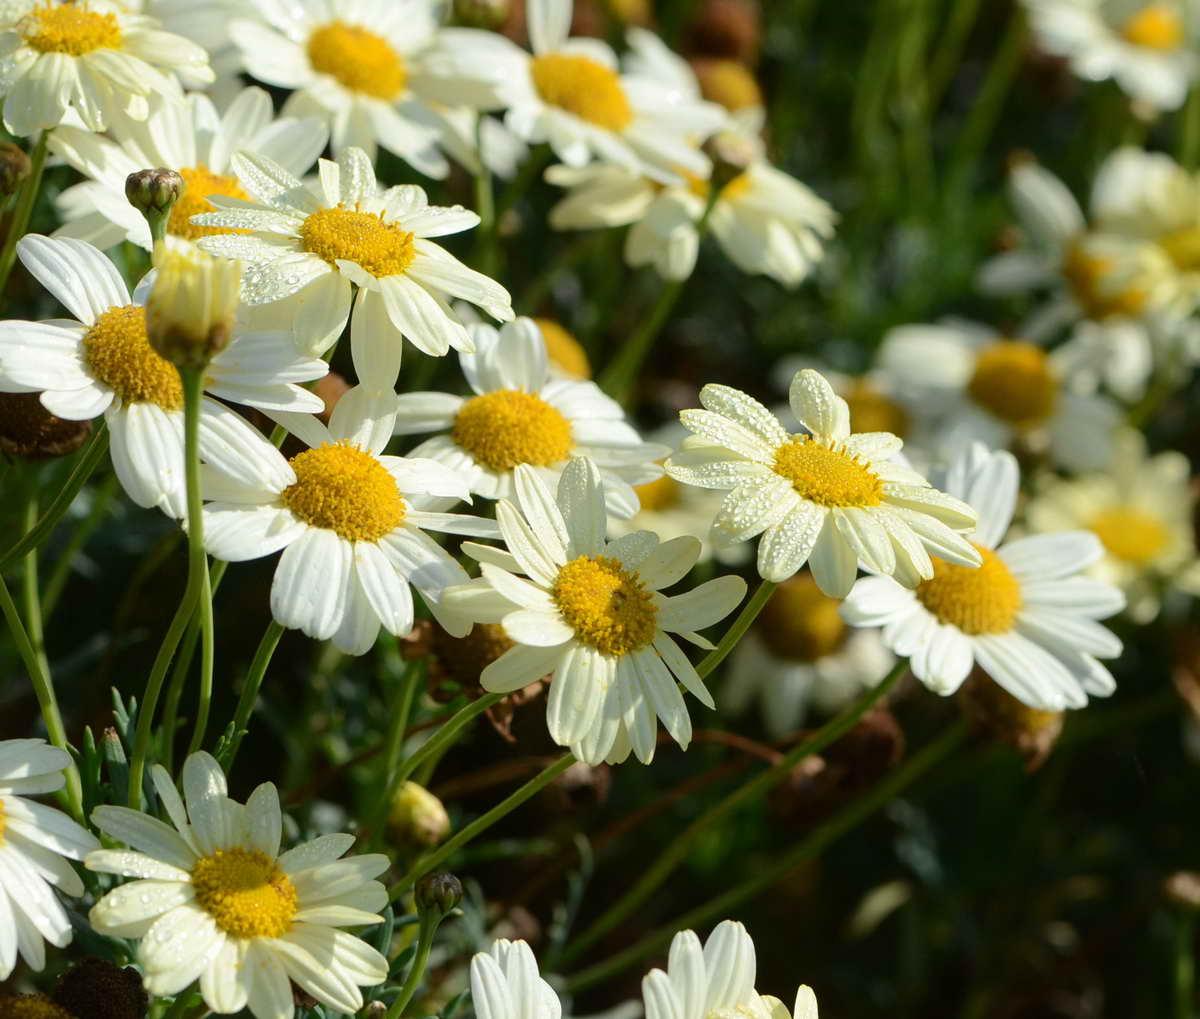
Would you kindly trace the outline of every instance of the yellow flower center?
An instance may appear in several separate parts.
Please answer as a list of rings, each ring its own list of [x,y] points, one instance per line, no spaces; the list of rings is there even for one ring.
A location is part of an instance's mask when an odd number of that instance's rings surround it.
[[[532,59],[530,67],[533,83],[538,94],[547,105],[558,107],[588,122],[613,131],[621,131],[633,121],[633,112],[616,72],[591,58],[579,55],[547,54]]]
[[[762,92],[752,71],[744,65],[733,59],[721,59],[695,58],[691,64],[696,74],[703,98],[717,103],[734,112],[750,107],[763,106]]]
[[[843,395],[849,407],[851,428],[855,432],[865,432],[882,431],[903,437],[909,429],[909,417],[906,410],[865,379],[856,379],[851,390]]]
[[[577,379],[587,379],[591,377],[591,366],[587,355],[582,346],[574,336],[558,322],[545,318],[535,318],[534,320],[542,334],[549,360],[567,376]]]
[[[261,852],[236,848],[218,851],[197,861],[191,873],[196,903],[211,915],[224,932],[236,938],[278,938],[289,930],[298,905],[297,891],[290,879],[272,858]]]
[[[318,28],[308,37],[307,52],[310,63],[316,71],[330,75],[348,90],[363,93],[381,100],[394,100],[404,91],[409,76],[403,59],[383,37],[363,27],[335,21]]]
[[[1170,540],[1170,531],[1160,519],[1144,511],[1131,506],[1117,506],[1103,511],[1096,515],[1090,523],[1090,529],[1099,537],[1107,552],[1116,559],[1138,566],[1148,565],[1165,549]]]
[[[22,20],[19,31],[29,46],[43,53],[52,52],[79,56],[101,49],[116,49],[122,45],[122,33],[117,17],[111,13],[100,13],[88,10],[84,4],[64,3],[56,6],[48,5],[35,8]]]
[[[405,518],[405,505],[394,478],[374,456],[343,440],[304,451],[289,460],[298,480],[281,493],[281,501],[296,516],[312,526],[333,531],[345,540],[375,542],[399,527]]]
[[[177,368],[154,351],[148,340],[144,307],[129,305],[111,308],[102,314],[84,336],[82,345],[84,361],[94,377],[114,391],[124,404],[148,402],[170,411],[181,409],[183,402],[182,382]]]
[[[11,996],[0,996],[0,1019],[76,1019],[70,1012],[53,1002],[49,997],[39,994],[23,994]]]
[[[572,446],[571,425],[560,412],[535,395],[513,390],[501,390],[472,398],[463,405],[456,416],[451,433],[453,441],[489,470],[501,472],[510,470],[519,464],[549,466],[567,459]]]
[[[934,577],[919,584],[916,589],[917,598],[940,622],[952,626],[969,635],[1003,633],[1012,629],[1022,603],[1020,586],[1004,562],[992,550],[975,545],[983,560],[979,568],[961,566],[933,558]]]
[[[1172,3],[1164,2],[1154,2],[1143,7],[1125,22],[1120,31],[1123,38],[1133,45],[1159,51],[1170,51],[1178,49],[1184,40],[1184,22]]]
[[[1117,285],[1114,259],[1089,252],[1085,246],[1077,243],[1067,247],[1062,266],[1062,272],[1075,297],[1089,318],[1100,321],[1113,316],[1133,316],[1139,314],[1146,305],[1149,295],[1143,288]]]
[[[640,503],[641,510],[645,511],[658,512],[672,508],[680,501],[681,490],[679,484],[670,477],[665,474],[658,479],[635,487]]]
[[[727,182],[721,190],[720,195],[723,200],[735,198],[745,193],[750,188],[750,179],[748,174],[743,172]],[[683,176],[691,193],[696,196],[707,201],[711,189],[710,181],[682,169],[676,169],[678,173]]]
[[[600,556],[581,556],[564,565],[559,571],[551,590],[551,594],[564,619],[574,630],[578,640],[608,656],[619,656],[638,650],[652,643],[657,627],[657,609],[651,593],[645,589],[637,575],[626,570],[616,559]]]
[[[967,391],[974,401],[1000,419],[1016,427],[1031,427],[1049,418],[1057,403],[1058,383],[1051,371],[1045,350],[1024,341],[1002,340],[989,345],[980,352]]]
[[[758,621],[758,630],[771,652],[780,658],[791,661],[812,662],[831,654],[841,645],[847,629],[839,613],[839,601],[822,593],[812,577],[806,574],[798,574],[779,585],[763,610]]]
[[[339,204],[336,208],[318,210],[307,217],[299,230],[304,249],[317,255],[332,266],[339,260],[353,261],[377,278],[403,274],[415,259],[414,235],[396,224],[385,222],[381,215],[348,209]]]
[[[1192,228],[1177,231],[1159,238],[1157,242],[1177,269],[1184,271],[1192,271],[1200,269],[1200,228]]]
[[[186,186],[185,190],[173,206],[168,219],[167,233],[193,241],[201,237],[246,232],[233,228],[193,224],[190,219],[195,215],[217,211],[207,196],[218,195],[246,199],[250,198],[233,175],[213,173],[207,166],[201,164],[195,167],[182,168],[178,171],[183,178]]]
[[[877,475],[854,455],[835,445],[825,445],[805,435],[795,435],[776,450],[774,471],[791,482],[797,494],[808,501],[827,507],[855,507],[880,505],[883,494],[883,484]]]

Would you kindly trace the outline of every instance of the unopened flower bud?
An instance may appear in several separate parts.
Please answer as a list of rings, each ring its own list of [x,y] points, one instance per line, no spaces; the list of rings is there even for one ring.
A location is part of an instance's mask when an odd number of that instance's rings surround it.
[[[125,186],[126,197],[131,204],[146,216],[154,215],[163,216],[167,215],[186,187],[183,177],[176,171],[162,167],[137,171],[127,176]]]
[[[69,455],[78,449],[89,436],[92,426],[90,421],[75,421],[62,419],[48,412],[41,402],[39,393],[2,393],[0,397],[0,450],[11,456],[31,460],[38,460]]]
[[[149,343],[160,356],[180,367],[201,368],[226,346],[232,337],[240,301],[241,262],[212,256],[187,241],[169,236],[155,244],[153,261],[157,274],[146,305],[146,320]]]
[[[694,18],[688,34],[687,47],[689,51],[711,56],[726,57],[748,63],[754,63],[757,57],[761,36],[761,15],[756,0],[704,0]]]
[[[496,30],[508,19],[510,12],[510,0],[453,0],[453,20],[455,24],[467,27],[491,30]]]
[[[750,69],[735,60],[720,58],[695,58],[690,62],[704,98],[735,112],[743,109],[763,106],[763,95],[754,75]]]
[[[79,1019],[144,1019],[149,1006],[149,999],[140,974],[136,969],[119,966],[104,959],[89,956],[62,974],[51,996],[55,1004]]]
[[[427,874],[418,881],[415,890],[415,898],[418,908],[422,910],[439,910],[443,915],[451,911],[462,901],[463,889],[460,880],[449,872],[439,871]]]
[[[722,190],[743,175],[751,165],[761,158],[761,146],[756,139],[740,132],[732,131],[722,131],[712,136],[704,145],[704,151],[712,161],[712,170],[710,186]]]
[[[451,825],[447,812],[439,799],[423,787],[413,781],[405,781],[396,792],[389,809],[389,830],[397,841],[407,845],[431,848],[443,841],[449,833]]]
[[[15,194],[28,177],[31,169],[29,156],[17,145],[11,142],[0,142],[0,196],[9,196]]]

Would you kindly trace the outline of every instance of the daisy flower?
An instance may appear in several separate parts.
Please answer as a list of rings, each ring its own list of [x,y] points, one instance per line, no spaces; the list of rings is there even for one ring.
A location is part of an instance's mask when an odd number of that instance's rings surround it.
[[[62,812],[32,800],[28,796],[55,792],[65,786],[64,770],[72,764],[68,754],[37,739],[0,740],[0,982],[13,973],[18,953],[35,972],[45,966],[45,941],[61,949],[72,940],[72,925],[52,886],[68,896],[77,897],[84,895],[84,884],[67,860],[81,860],[100,845],[94,837]]]
[[[1047,52],[1068,59],[1076,75],[1090,81],[1113,79],[1128,96],[1155,111],[1176,109],[1182,104],[1197,70],[1196,43],[1196,23],[1200,8],[1193,0],[1024,0],[1038,44]]]
[[[679,482],[728,492],[710,528],[710,540],[719,548],[765,533],[758,550],[758,571],[766,581],[787,580],[807,562],[820,589],[832,597],[844,597],[854,582],[860,560],[872,571],[897,577],[909,587],[934,574],[928,550],[967,566],[978,566],[980,556],[961,533],[975,526],[975,512],[966,504],[931,487],[923,477],[894,459],[904,443],[887,432],[850,434],[848,405],[819,373],[808,368],[795,374],[790,389],[790,407],[806,433],[790,434],[772,412],[747,394],[723,385],[708,384],[700,392],[703,409],[682,411],[680,421],[695,434],[667,464],[667,473]]]
[[[473,29],[444,29],[424,65],[443,93],[481,109],[506,109],[505,123],[516,136],[531,144],[547,142],[560,161],[578,168],[597,158],[633,169],[641,167],[706,174],[710,163],[695,145],[719,127],[726,117],[720,108],[642,74],[621,74],[614,51],[605,43],[595,38],[569,38],[574,0],[534,0],[525,7],[532,54],[496,33]]]
[[[142,507],[158,507],[177,519],[185,514],[183,391],[178,369],[153,350],[147,337],[145,307],[153,276],[145,278],[131,297],[118,270],[103,253],[83,241],[27,235],[16,246],[23,265],[74,317],[43,322],[0,321],[0,392],[40,392],[44,408],[65,420],[89,420],[103,414],[110,429],[113,467],[129,498]],[[324,361],[299,356],[287,333],[240,333],[207,365],[204,390],[212,397],[270,411],[320,411],[320,399],[297,384],[321,377],[329,371]],[[257,434],[237,413],[208,397],[202,403],[200,435],[201,456],[217,464],[246,434]]]
[[[127,240],[149,250],[152,244],[146,218],[128,202],[124,191],[127,175],[149,167],[167,167],[179,172],[187,188],[172,208],[166,227],[167,234],[191,240],[228,230],[202,227],[191,222],[193,215],[216,210],[207,197],[215,194],[244,200],[250,198],[229,169],[233,153],[244,150],[273,159],[297,176],[307,172],[326,145],[327,133],[323,124],[315,119],[275,119],[270,96],[260,88],[244,88],[221,113],[207,96],[191,93],[185,101],[160,104],[145,121],[118,120],[111,125],[108,138],[74,127],[62,126],[51,136],[49,149],[88,179],[63,191],[55,201],[64,223],[54,235],[81,238],[103,249]]]
[[[186,39],[162,30],[157,19],[128,12],[122,5],[101,0],[21,0],[5,9],[6,17],[0,32],[0,94],[4,94],[4,126],[18,137],[58,127],[70,109],[90,131],[103,131],[109,122],[123,115],[140,120],[149,115],[151,95],[174,98],[180,94],[174,71],[199,84],[214,80],[205,50]]]
[[[1033,708],[1049,712],[1085,706],[1088,696],[1107,696],[1116,688],[1112,675],[1098,659],[1118,657],[1123,649],[1120,640],[1096,621],[1120,612],[1125,603],[1120,591],[1108,583],[1077,575],[1100,559],[1104,551],[1097,535],[1079,530],[1034,536],[1002,543],[1012,517],[1020,483],[1016,459],[1006,451],[994,452],[975,442],[949,467],[945,488],[968,502],[979,512],[979,524],[973,539],[983,565],[973,571],[938,559],[933,577],[909,591],[887,577],[865,577],[854,586],[841,611],[851,626],[883,627],[883,641],[896,655],[908,657],[913,675],[941,696],[955,693],[976,665],[1014,697]]]
[[[461,207],[429,207],[425,192],[415,185],[380,189],[370,160],[360,148],[349,148],[334,162],[319,160],[319,187],[315,193],[284,168],[267,158],[240,153],[231,161],[240,183],[254,201],[213,197],[220,211],[195,216],[194,224],[244,231],[201,238],[198,244],[212,252],[247,262],[242,299],[253,306],[291,299],[294,338],[303,349],[320,354],[336,341],[353,313],[351,345],[359,380],[390,391],[399,371],[402,335],[428,355],[443,356],[449,348],[472,349],[466,330],[447,305],[447,298],[466,299],[502,322],[513,318],[509,294],[499,284],[464,265],[429,238],[461,232],[478,224],[479,216]]]
[[[551,985],[540,976],[536,959],[526,942],[497,939],[487,952],[477,953],[470,962],[470,977],[471,997],[477,1019],[560,1019],[562,1013],[561,1002]]]
[[[719,697],[720,707],[733,715],[743,714],[755,699],[759,700],[764,728],[772,739],[780,739],[804,725],[810,706],[823,715],[833,714],[884,678],[895,662],[875,631],[849,629],[839,614],[839,602],[822,593],[808,574],[799,574],[783,582],[773,594],[749,632],[739,641],[730,662],[729,677]]]
[[[225,561],[245,561],[283,551],[271,590],[271,611],[279,624],[331,642],[346,654],[363,654],[373,646],[381,626],[396,636],[408,635],[413,625],[412,584],[448,631],[461,635],[453,620],[444,620],[438,603],[444,587],[468,580],[459,564],[424,532],[428,530],[493,537],[498,533],[493,522],[441,510],[470,495],[466,479],[450,468],[428,459],[387,456],[382,452],[392,434],[395,394],[380,395],[355,386],[337,401],[327,427],[310,414],[276,413],[272,415],[310,448],[288,459],[256,432],[246,436],[205,478],[204,540],[210,554]]]
[[[806,985],[799,986],[792,1013],[779,998],[759,994],[754,987],[756,976],[756,955],[754,943],[742,923],[726,920],[716,926],[703,946],[692,930],[679,931],[673,938],[669,949],[667,970],[653,969],[643,978],[642,987],[646,1019],[705,1019],[714,1015],[743,1017],[747,1019],[818,1019],[817,1001],[812,989]]]
[[[1142,434],[1132,429],[1122,431],[1114,444],[1113,457],[1107,470],[1071,479],[1050,479],[1030,502],[1026,519],[1036,533],[1080,528],[1098,535],[1106,553],[1090,568],[1091,575],[1123,589],[1131,618],[1140,623],[1150,622],[1158,613],[1164,591],[1173,590],[1200,595],[1200,566],[1195,543],[1193,517],[1195,505],[1189,462],[1183,454],[1171,450],[1149,457]]]
[[[90,924],[103,935],[139,940],[137,956],[147,990],[158,996],[178,996],[197,980],[206,1006],[219,1015],[248,1009],[255,1019],[290,1019],[294,1014],[292,982],[327,1008],[354,1015],[364,1004],[360,987],[377,985],[387,978],[388,961],[361,939],[338,928],[379,924],[388,893],[375,878],[389,867],[387,857],[375,854],[342,859],[355,840],[350,834],[326,834],[280,854],[282,819],[277,791],[271,782],[257,786],[244,805],[229,797],[224,772],[210,755],[199,751],[184,762],[181,797],[164,767],[154,765],[152,781],[172,825],[126,807],[102,805],[93,810],[93,824],[131,849],[99,849],[86,856],[88,870],[135,878],[103,896],[89,912]]]
[[[1071,391],[1056,357],[1034,343],[995,334],[984,327],[966,323],[906,325],[891,329],[884,337],[877,356],[877,369],[887,375],[929,448],[947,461],[975,440],[989,447],[1005,447],[1018,440],[1048,454],[1053,463],[1071,470],[1095,469],[1107,462],[1113,433],[1121,416],[1118,406],[1105,396]]]
[[[714,700],[670,633],[706,647],[713,646],[695,633],[726,617],[743,598],[747,587],[739,577],[721,577],[675,597],[659,593],[688,574],[700,554],[700,541],[688,536],[663,543],[645,530],[606,542],[604,496],[598,467],[586,458],[574,458],[561,474],[555,499],[535,469],[522,465],[514,470],[515,505],[504,499],[497,504],[497,521],[509,551],[467,543],[463,550],[481,562],[481,579],[445,592],[445,610],[477,623],[499,623],[516,645],[482,671],[479,683],[491,692],[509,693],[553,673],[546,717],[551,738],[588,764],[623,762],[632,750],[643,764],[654,759],[657,717],[671,736],[685,750],[692,737],[691,721],[677,683],[711,708]]]
[[[396,428],[399,435],[447,429],[417,446],[410,455],[435,459],[463,477],[473,493],[490,499],[511,498],[514,490],[514,469],[527,465],[553,487],[572,456],[587,456],[599,466],[610,513],[628,518],[638,510],[638,499],[633,486],[649,483],[663,475],[657,462],[667,455],[669,447],[644,442],[624,418],[624,411],[592,382],[553,378],[542,333],[533,319],[520,318],[498,330],[485,325],[470,326],[475,352],[459,354],[461,368],[475,396],[466,398],[435,392],[405,393],[398,398]]]
[[[353,147],[363,150],[373,162],[378,144],[403,159],[427,177],[444,178],[449,166],[436,146],[438,131],[422,101],[419,56],[434,40],[438,29],[433,5],[424,0],[301,0],[284,6],[270,0],[249,0],[229,26],[229,36],[239,49],[247,73],[272,86],[293,90],[282,109],[285,116],[318,116],[329,125],[335,156]]]

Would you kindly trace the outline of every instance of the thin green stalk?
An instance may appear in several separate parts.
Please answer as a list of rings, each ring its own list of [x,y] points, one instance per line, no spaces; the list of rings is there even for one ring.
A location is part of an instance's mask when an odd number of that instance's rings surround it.
[[[400,784],[396,779],[399,771],[404,738],[423,664],[421,660],[412,660],[406,664],[396,689],[394,699],[390,705],[388,729],[385,746],[385,758],[382,788],[371,824],[372,841],[376,846],[381,843],[385,834],[385,824],[393,799]]]
[[[397,884],[389,890],[389,898],[393,902],[405,893],[425,874],[435,869],[456,852],[552,782],[577,760],[573,754],[567,752],[486,813],[463,828],[434,852],[419,859]]]
[[[98,529],[110,507],[119,489],[119,482],[116,474],[109,474],[99,486],[94,495],[92,505],[87,515],[75,528],[57,559],[42,593],[42,618],[47,619],[52,615],[71,572],[75,558]]]
[[[65,728],[49,672],[43,669],[42,663],[31,642],[7,586],[0,574],[0,609],[9,627],[18,651],[30,676],[50,741],[55,746],[70,753]],[[73,759],[66,769],[66,791],[69,808],[72,815],[79,823],[86,824],[82,807],[82,788],[79,774]]]
[[[41,131],[30,156],[30,173],[21,187],[8,228],[3,247],[0,251],[0,302],[3,302],[8,280],[16,260],[16,244],[26,234],[33,207],[40,187],[47,154],[47,149],[50,131]]]
[[[421,917],[417,946],[408,975],[399,994],[385,1014],[384,1019],[398,1019],[411,1000],[424,974],[433,940],[441,918],[431,912],[424,912]]]
[[[1196,920],[1196,912],[1188,907],[1177,911],[1176,922],[1173,977],[1174,981],[1175,1019],[1194,1019],[1195,982],[1194,943]]]
[[[874,688],[785,755],[774,765],[734,791],[675,836],[632,887],[568,947],[561,960],[568,965],[626,918],[653,893],[687,857],[695,841],[727,814],[736,808],[760,798],[789,776],[801,761],[830,745],[855,726],[864,714],[890,690],[907,669],[907,662],[901,660]]]
[[[201,543],[201,555],[203,559],[200,594],[198,602],[200,625],[201,659],[200,684],[196,718],[188,749],[189,755],[198,751],[202,746],[210,715],[213,681],[215,642],[215,624],[213,615],[210,567]],[[189,531],[189,539],[193,537]]]
[[[1186,103],[1178,117],[1177,159],[1186,170],[1195,170],[1200,159],[1200,89],[1193,88],[1189,93]]]
[[[763,579],[752,597],[726,632],[715,649],[708,654],[697,666],[696,671],[701,678],[708,676],[730,653],[746,632],[774,593],[777,584]]]
[[[43,674],[49,675],[50,671],[48,658],[45,651],[44,626],[41,608],[38,561],[38,552],[35,547],[25,555],[22,566],[22,580],[21,587],[23,616],[31,644],[38,657]],[[25,500],[22,523],[22,534],[28,534],[36,524],[38,518],[37,475],[31,471],[26,479]]]
[[[412,756],[402,763],[396,773],[394,785],[398,787],[400,783],[409,778],[424,761],[442,749],[454,743],[462,731],[476,718],[502,699],[504,694],[490,693],[470,702],[445,722],[429,740],[414,752]]]
[[[0,556],[0,569],[4,569],[41,545],[65,514],[79,491],[107,452],[109,439],[106,424],[102,419],[94,430],[72,472],[34,528]]]
[[[926,86],[930,111],[935,111],[961,65],[962,54],[971,29],[974,25],[981,0],[950,0],[946,21],[936,32],[937,49],[930,64]]]
[[[493,189],[492,175],[484,160],[482,130],[485,120],[484,115],[478,114],[476,122],[476,155],[478,167],[474,175],[476,212],[481,219],[477,229],[478,270],[488,276],[495,276],[498,251],[498,226]]]
[[[224,764],[227,771],[231,768],[246,729],[267,669],[285,628],[272,618],[262,636],[240,694],[233,721],[234,733],[227,760]]]
[[[180,368],[184,398],[184,455],[187,496],[188,574],[185,590],[154,661],[139,708],[130,766],[128,803],[132,809],[140,809],[143,780],[155,713],[167,671],[194,612],[200,610],[202,631],[207,624],[209,634],[206,647],[202,646],[202,672],[207,672],[211,684],[212,656],[211,626],[211,598],[206,606],[200,604],[201,595],[208,589],[208,561],[203,545],[203,527],[199,464],[199,425],[204,382],[204,370],[196,368]]]
[[[966,722],[959,721],[864,795],[815,828],[807,837],[773,863],[764,867],[753,877],[658,928],[610,958],[577,973],[566,979],[563,991],[574,993],[596,984],[624,970],[667,944],[678,930],[703,927],[719,916],[726,915],[772,886],[853,829],[893,799],[922,775],[961,745],[967,733]]]

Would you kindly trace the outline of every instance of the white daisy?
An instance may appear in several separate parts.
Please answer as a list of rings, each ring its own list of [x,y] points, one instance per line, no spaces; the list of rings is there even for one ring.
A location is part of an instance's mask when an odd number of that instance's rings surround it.
[[[244,561],[283,551],[272,585],[271,606],[275,620],[319,640],[329,639],[346,654],[363,654],[373,646],[381,626],[398,637],[409,634],[413,624],[412,584],[442,622],[439,601],[443,588],[468,580],[458,562],[428,536],[425,530],[493,537],[498,533],[493,522],[441,510],[470,495],[466,480],[452,469],[428,459],[385,456],[382,452],[392,434],[395,394],[378,395],[356,386],[338,399],[326,428],[315,416],[277,412],[272,415],[311,448],[288,459],[257,433],[248,436],[205,476],[205,544],[211,554],[226,561]],[[442,624],[457,636],[464,632],[449,619]]]
[[[1124,590],[1131,618],[1142,624],[1156,617],[1165,591],[1173,590],[1200,595],[1200,561],[1197,557],[1193,520],[1195,500],[1188,457],[1171,450],[1149,457],[1142,434],[1131,429],[1122,431],[1114,444],[1113,457],[1107,470],[1071,479],[1049,479],[1030,503],[1026,517],[1033,531],[1048,532],[1079,528],[1093,531],[1103,543],[1105,554],[1088,571],[1094,576]]]
[[[817,1000],[810,987],[802,984],[798,989],[793,1010],[790,1014],[785,1004],[777,998],[759,994],[755,988],[756,972],[755,946],[744,926],[736,921],[726,920],[716,926],[702,947],[698,936],[691,930],[680,931],[673,938],[669,949],[667,970],[653,969],[643,978],[642,987],[646,1019],[710,1019],[715,1016],[738,1016],[744,1019],[818,1019]]]
[[[247,200],[249,196],[229,170],[233,153],[244,150],[271,158],[297,176],[307,172],[325,146],[328,137],[323,123],[314,119],[275,119],[269,94],[258,88],[243,88],[222,114],[207,96],[191,93],[184,102],[161,103],[145,121],[117,120],[111,126],[108,138],[74,127],[62,126],[50,137],[50,151],[89,179],[65,189],[55,201],[64,223],[54,235],[81,238],[103,249],[127,240],[149,250],[152,243],[145,217],[129,203],[124,192],[127,175],[151,167],[165,167],[178,171],[187,188],[171,210],[166,233],[192,240],[226,230],[192,224],[192,216],[216,208],[206,199],[213,194]]]
[[[810,706],[823,715],[833,714],[883,679],[895,661],[874,630],[849,630],[839,613],[839,602],[823,594],[809,575],[800,573],[781,584],[733,652],[728,679],[718,698],[721,708],[735,715],[745,713],[753,700],[759,700],[763,725],[770,738],[780,739],[804,725]]]
[[[353,1015],[364,1005],[360,987],[377,985],[387,978],[388,960],[356,936],[337,928],[380,924],[388,892],[374,878],[388,868],[388,858],[377,854],[341,859],[355,841],[353,835],[327,834],[280,854],[282,819],[277,791],[271,782],[258,786],[243,805],[229,797],[225,776],[213,757],[199,751],[184,761],[181,798],[165,768],[153,766],[152,783],[173,826],[127,807],[101,805],[93,811],[93,824],[131,849],[101,849],[89,854],[84,864],[89,870],[136,878],[105,895],[89,912],[91,924],[100,934],[139,940],[137,954],[147,990],[158,996],[177,996],[197,980],[206,1006],[217,1014],[233,1014],[247,1007],[255,1019],[290,1019],[294,1014],[292,982],[330,1009]]]
[[[410,434],[444,429],[448,431],[418,445],[410,455],[431,458],[446,465],[466,480],[472,492],[490,499],[512,498],[514,469],[521,464],[531,467],[553,488],[572,456],[588,456],[600,469],[609,512],[627,518],[637,511],[638,499],[633,487],[662,477],[662,469],[656,462],[668,455],[669,447],[644,442],[624,418],[624,411],[592,382],[553,378],[541,330],[532,319],[520,318],[498,330],[484,325],[470,326],[475,352],[459,354],[461,368],[475,396],[466,398],[444,393],[424,392],[402,394],[397,400],[397,434]]]
[[[791,410],[807,433],[790,434],[768,409],[743,392],[721,385],[707,384],[699,395],[705,410],[684,410],[679,418],[695,435],[667,464],[667,474],[684,483],[729,492],[711,525],[710,538],[718,548],[765,533],[758,550],[758,571],[764,579],[777,582],[790,577],[807,562],[820,589],[832,597],[843,597],[853,584],[860,560],[872,571],[896,576],[909,587],[934,574],[928,550],[969,566],[978,565],[979,556],[961,533],[975,526],[975,512],[959,500],[930,487],[924,478],[894,459],[904,443],[887,432],[850,434],[848,406],[816,371],[803,369],[794,376],[790,392]]]
[[[438,130],[424,103],[421,82],[420,53],[433,43],[438,28],[433,5],[425,0],[300,0],[284,5],[268,0],[249,0],[229,27],[230,38],[238,46],[245,69],[254,77],[273,86],[294,90],[283,107],[284,116],[317,116],[329,124],[335,156],[353,147],[363,150],[373,162],[379,144],[430,177],[445,178],[449,167],[436,146]]]
[[[709,161],[695,146],[725,121],[722,109],[643,75],[621,75],[613,49],[597,38],[569,38],[574,0],[530,0],[526,12],[532,55],[499,34],[473,29],[444,30],[424,65],[448,102],[461,102],[483,109],[506,109],[505,122],[515,135],[532,144],[547,142],[562,163],[580,168],[595,158],[630,167],[707,174]]]
[[[858,581],[841,610],[854,626],[883,627],[883,642],[899,656],[909,657],[913,675],[942,696],[955,693],[977,663],[998,685],[1030,707],[1051,712],[1085,706],[1088,696],[1107,696],[1115,689],[1114,679],[1098,658],[1116,658],[1122,651],[1121,641],[1097,621],[1122,610],[1125,599],[1113,585],[1078,575],[1104,554],[1100,541],[1093,533],[1076,531],[1034,536],[1001,543],[1009,526],[1018,493],[1019,475],[1016,459],[1006,451],[992,452],[977,442],[963,452],[949,469],[944,487],[973,505],[980,516],[974,540],[983,564],[976,571],[938,560],[933,578],[908,591],[886,577],[869,577]]]
[[[178,97],[180,87],[172,72],[185,73],[191,81],[202,83],[214,80],[205,50],[188,40],[163,30],[156,19],[128,12],[122,5],[101,0],[21,0],[5,9],[5,19],[0,25],[0,94],[4,94],[4,124],[14,135],[25,136],[57,127],[71,109],[90,131],[100,131],[121,115],[144,120],[150,111],[150,96]]]
[[[1182,104],[1197,70],[1196,34],[1200,8],[1193,0],[1024,0],[1038,44],[1048,53],[1067,58],[1076,74],[1088,81],[1113,79],[1129,96],[1155,111],[1176,109]]]
[[[66,784],[63,772],[71,763],[69,754],[38,739],[0,740],[0,982],[13,972],[18,953],[33,970],[41,971],[45,964],[45,941],[61,949],[73,939],[70,920],[52,887],[73,898],[84,895],[84,884],[67,860],[81,860],[100,845],[95,838],[63,813],[25,797],[58,791]]]
[[[83,241],[27,235],[16,246],[24,266],[75,318],[42,322],[0,321],[0,392],[41,392],[41,402],[51,413],[68,420],[89,420],[103,413],[110,430],[113,467],[125,491],[138,506],[157,507],[177,518],[185,513],[183,393],[178,369],[151,349],[146,332],[145,305],[153,275],[145,278],[131,297],[118,270],[101,252]],[[240,333],[207,365],[204,390],[213,397],[270,411],[320,411],[321,399],[297,385],[326,375],[329,366],[318,359],[299,357],[287,333]],[[257,435],[244,419],[214,399],[204,399],[201,412],[201,456],[217,464],[245,434]]]
[[[447,304],[448,297],[469,301],[503,322],[513,317],[509,295],[498,283],[470,269],[428,238],[461,232],[478,224],[479,216],[461,207],[431,207],[422,188],[404,185],[381,190],[369,159],[361,149],[350,148],[335,162],[319,160],[319,189],[315,194],[290,172],[266,158],[238,153],[231,164],[253,203],[213,196],[220,211],[197,216],[193,221],[207,227],[230,227],[247,233],[200,238],[202,248],[247,262],[242,299],[255,306],[290,299],[294,336],[301,348],[319,354],[337,340],[354,310],[350,342],[358,379],[382,390],[392,388],[399,370],[402,335],[427,354],[441,356],[451,348],[471,350],[469,335]]]
[[[928,447],[944,460],[952,459],[974,440],[991,447],[1004,447],[1018,440],[1038,451],[1045,451],[1054,463],[1071,470],[1095,469],[1107,461],[1114,431],[1120,419],[1120,408],[1104,395],[1073,392],[1064,385],[1063,371],[1053,354],[1030,342],[996,335],[981,325],[962,323],[907,325],[893,328],[884,337],[877,356],[877,369],[888,375],[899,399],[903,402]]]
[[[535,470],[521,464],[513,473],[517,506],[503,499],[497,505],[497,520],[509,551],[467,543],[463,550],[480,561],[483,576],[475,582],[445,591],[445,609],[473,622],[499,623],[516,645],[482,671],[479,681],[486,690],[508,694],[552,672],[547,714],[550,736],[586,763],[621,762],[633,750],[640,762],[650,763],[656,748],[656,717],[662,720],[670,736],[686,749],[693,729],[678,683],[711,708],[712,697],[670,632],[707,648],[712,645],[694,633],[723,619],[743,598],[747,587],[742,579],[726,575],[683,594],[668,597],[659,592],[683,578],[699,558],[700,542],[689,536],[663,543],[645,530],[606,542],[604,498],[599,470],[589,459],[576,457],[562,472],[555,499]]]
[[[536,959],[526,942],[497,939],[486,953],[480,952],[473,956],[470,966],[471,997],[477,1019],[560,1019],[562,1013],[561,1002],[551,985],[540,976]]]

